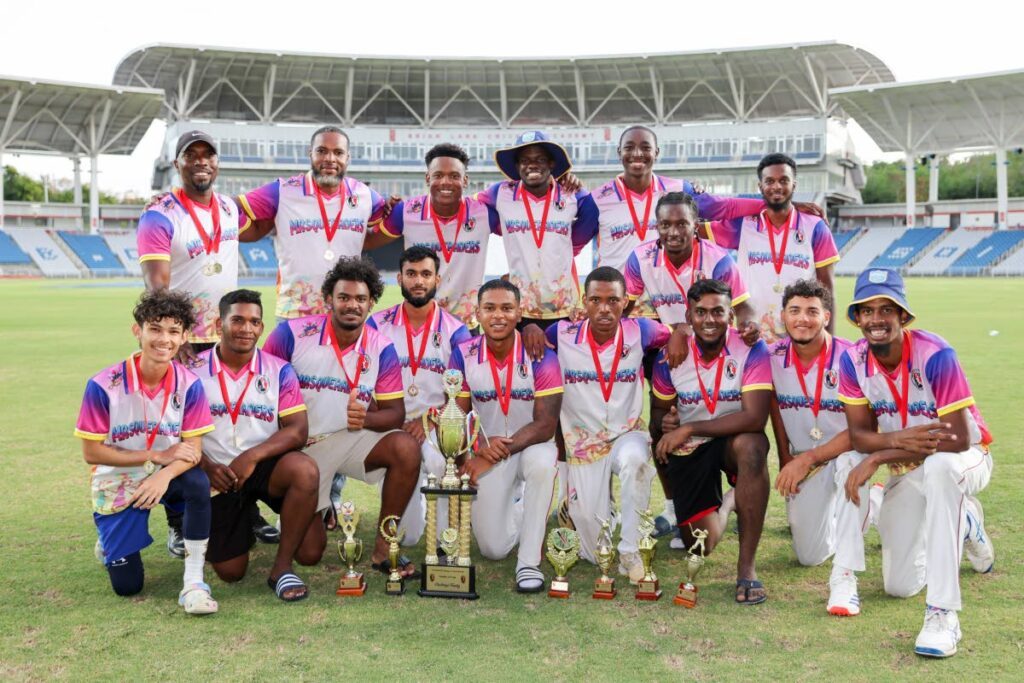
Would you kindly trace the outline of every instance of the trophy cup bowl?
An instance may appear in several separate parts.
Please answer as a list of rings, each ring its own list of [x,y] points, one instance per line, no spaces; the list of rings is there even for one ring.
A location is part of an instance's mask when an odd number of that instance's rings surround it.
[[[402,595],[405,591],[404,578],[399,571],[398,567],[400,550],[399,545],[404,532],[400,533],[398,529],[400,517],[396,515],[389,515],[384,518],[379,526],[382,537],[389,543],[389,558],[390,572],[386,581],[385,592],[389,595]]]
[[[365,594],[367,588],[363,573],[355,571],[354,566],[361,557],[363,549],[362,540],[353,537],[358,523],[359,515],[352,501],[347,501],[342,504],[340,512],[340,525],[345,538],[338,541],[338,552],[341,559],[347,566],[347,571],[340,578],[336,595],[345,596],[357,597]]]
[[[549,597],[565,599],[570,596],[569,584],[566,577],[567,571],[578,561],[579,546],[580,542],[576,531],[568,528],[556,528],[551,531],[547,538],[547,558],[554,568],[556,576],[552,579],[548,593]]]
[[[659,585],[659,581],[653,570],[653,562],[656,552],[657,541],[652,537],[655,527],[651,510],[640,512],[640,520],[639,529],[641,537],[638,543],[638,550],[644,569],[644,575],[637,584],[636,600],[656,601],[660,599],[662,592]]]

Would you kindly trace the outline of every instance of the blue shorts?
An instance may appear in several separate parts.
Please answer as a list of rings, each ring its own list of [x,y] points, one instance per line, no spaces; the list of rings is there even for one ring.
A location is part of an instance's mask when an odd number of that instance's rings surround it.
[[[153,540],[148,531],[148,522],[150,511],[130,507],[116,513],[102,515],[94,512],[94,521],[98,531],[99,539],[105,555],[104,564],[109,566],[112,562],[148,547]],[[185,507],[181,504],[163,503],[166,507],[180,512]]]

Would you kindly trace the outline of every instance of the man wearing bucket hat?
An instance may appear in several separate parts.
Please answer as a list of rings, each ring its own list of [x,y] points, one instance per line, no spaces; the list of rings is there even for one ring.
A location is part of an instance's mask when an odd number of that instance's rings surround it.
[[[925,331],[905,329],[914,319],[900,274],[892,270],[872,268],[859,275],[847,317],[865,336],[842,356],[840,375],[840,400],[844,403],[853,448],[869,455],[849,473],[845,495],[857,504],[860,487],[884,464],[890,469],[878,522],[883,552],[883,580],[886,593],[899,597],[911,597],[927,585],[924,625],[916,640],[915,652],[922,656],[947,657],[956,653],[961,634],[957,614],[961,607],[959,564],[964,551],[976,572],[989,572],[995,559],[990,539],[984,531],[982,507],[974,496],[988,484],[992,472],[991,436],[978,409],[955,351],[939,336]]]

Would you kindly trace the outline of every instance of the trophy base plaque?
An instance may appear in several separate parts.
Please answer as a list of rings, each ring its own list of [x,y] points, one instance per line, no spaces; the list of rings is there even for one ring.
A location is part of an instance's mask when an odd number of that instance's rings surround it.
[[[405,584],[404,580],[391,581],[390,579],[386,581],[385,592],[387,595],[398,596],[405,594]]]
[[[421,586],[417,593],[423,597],[436,597],[475,600],[479,598],[479,594],[475,591],[475,566],[431,565],[423,564],[421,568]]]
[[[615,578],[610,578],[606,580],[599,579],[595,581],[594,590],[592,597],[594,599],[612,600],[617,594],[615,587]]]
[[[642,580],[638,583],[636,595],[636,600],[655,601],[659,600],[662,595],[658,580],[648,581],[650,580]]]
[[[570,597],[569,584],[567,580],[559,580],[555,579],[551,581],[548,597],[554,598],[565,599]]]
[[[345,575],[340,579],[338,588],[336,592],[337,596],[348,596],[355,597],[362,596],[366,593],[367,585],[362,574],[350,577]]]
[[[698,588],[686,582],[682,582],[679,586],[677,594],[673,599],[673,603],[677,605],[681,605],[687,608],[694,608],[697,600]]]

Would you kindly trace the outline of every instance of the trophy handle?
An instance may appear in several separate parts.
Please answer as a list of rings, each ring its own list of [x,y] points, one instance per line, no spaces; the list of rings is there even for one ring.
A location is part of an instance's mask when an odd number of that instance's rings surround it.
[[[462,452],[468,454],[468,457],[473,457],[473,445],[481,435],[489,444],[489,440],[486,435],[482,430],[481,423],[476,411],[471,410],[466,416],[466,425],[465,429],[466,437],[466,446]]]
[[[439,425],[436,419],[436,408],[431,407],[422,416],[422,424],[426,440],[440,453],[440,447],[436,439],[434,428]]]

